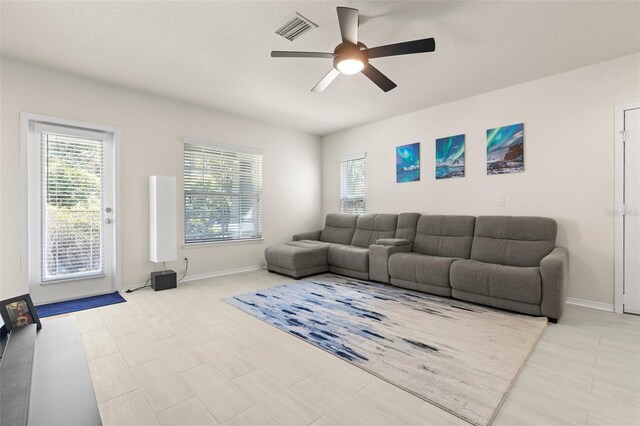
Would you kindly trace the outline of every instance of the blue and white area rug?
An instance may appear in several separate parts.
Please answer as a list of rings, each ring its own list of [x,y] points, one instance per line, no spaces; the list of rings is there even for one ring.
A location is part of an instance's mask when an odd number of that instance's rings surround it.
[[[385,380],[478,426],[490,424],[518,374],[543,332],[547,322],[545,318],[529,317],[385,285],[332,275],[317,277],[225,299],[227,303],[348,361]]]

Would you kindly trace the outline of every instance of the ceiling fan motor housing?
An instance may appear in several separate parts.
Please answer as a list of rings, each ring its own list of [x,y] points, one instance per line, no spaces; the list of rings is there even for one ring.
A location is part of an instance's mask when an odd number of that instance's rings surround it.
[[[334,59],[333,64],[334,68],[338,69],[338,63],[339,63],[345,60],[356,60],[360,62],[366,66],[368,63],[368,56],[366,52],[366,45],[360,42],[357,45],[352,43],[347,42],[343,42],[337,46],[334,50]]]

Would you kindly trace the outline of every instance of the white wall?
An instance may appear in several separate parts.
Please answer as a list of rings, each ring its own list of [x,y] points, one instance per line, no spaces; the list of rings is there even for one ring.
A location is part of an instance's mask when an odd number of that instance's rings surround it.
[[[558,244],[568,247],[570,254],[569,296],[609,304],[613,303],[613,261],[614,221],[610,212],[614,207],[614,106],[640,101],[640,55],[636,54],[607,62],[347,130],[323,138],[322,196],[324,213],[339,211],[339,161],[342,156],[360,152],[367,152],[367,212],[414,211],[431,214],[506,215],[536,215],[554,217],[559,223]],[[525,172],[520,174],[487,176],[485,129],[521,122],[525,124]],[[435,138],[466,133],[466,178],[435,181]],[[421,141],[421,182],[395,184],[395,146]],[[497,196],[506,196],[506,206],[497,208]]]
[[[1,67],[1,192],[0,225],[2,257],[0,267],[1,298],[6,298],[28,291],[20,273],[21,217],[20,204],[19,113],[24,111],[115,126],[122,130],[121,150],[122,190],[122,286],[143,283],[158,266],[149,261],[149,230],[148,175],[169,175],[178,177],[178,241],[183,241],[182,164],[182,137],[189,136],[218,142],[256,147],[264,150],[263,169],[264,242],[260,244],[222,245],[178,251],[179,259],[186,255],[190,261],[189,276],[259,265],[262,261],[265,246],[291,239],[292,233],[316,229],[321,225],[320,182],[321,149],[319,137],[260,123],[231,115],[42,68],[9,58],[2,58]],[[167,265],[178,271],[184,270],[181,261]],[[217,84],[212,80],[202,84]]]
[[[10,58],[1,58],[0,150],[0,253],[0,299],[28,291],[20,276],[19,112],[24,111],[112,125],[122,128],[121,152],[123,211],[123,285],[142,283],[157,266],[148,261],[148,175],[177,175],[179,219],[182,215],[181,166],[183,135],[264,149],[264,244],[228,245],[178,251],[191,259],[190,276],[256,265],[262,261],[264,246],[289,239],[294,232],[316,229],[321,225],[320,205],[325,213],[339,210],[339,158],[350,153],[368,152],[368,212],[416,211],[437,214],[503,214],[551,216],[559,221],[558,243],[569,248],[571,255],[570,296],[610,304],[613,300],[613,218],[608,212],[613,209],[613,108],[617,105],[640,101],[640,55],[634,55],[344,131],[323,138],[321,154],[318,138],[215,111],[30,65]],[[485,169],[485,129],[519,122],[525,122],[525,173],[487,177]],[[434,177],[434,139],[461,133],[466,133],[466,178],[436,181]],[[422,181],[396,185],[394,149],[397,145],[420,141],[421,145]],[[497,207],[495,201],[500,194],[506,196],[506,207]],[[178,220],[179,242],[184,225]],[[168,265],[181,271],[181,263]]]

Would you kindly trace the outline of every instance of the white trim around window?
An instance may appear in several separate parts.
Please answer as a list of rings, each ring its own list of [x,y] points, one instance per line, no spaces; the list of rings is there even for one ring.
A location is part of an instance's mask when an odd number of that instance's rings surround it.
[[[262,173],[263,151],[252,147],[224,144],[200,139],[184,137],[183,163],[184,217],[183,248],[196,248],[209,245],[226,244],[249,244],[262,242]]]
[[[366,210],[366,153],[359,153],[342,157],[340,163],[340,209],[341,213],[365,214]]]

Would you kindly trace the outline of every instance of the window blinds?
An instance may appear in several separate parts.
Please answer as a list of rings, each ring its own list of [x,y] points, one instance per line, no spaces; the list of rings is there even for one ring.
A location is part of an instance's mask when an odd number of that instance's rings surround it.
[[[104,193],[104,141],[44,132],[40,132],[41,148],[41,248],[42,282],[104,275],[102,220],[101,212]]]
[[[184,174],[185,244],[189,244],[233,240],[256,239],[262,237],[262,155],[258,153],[237,151],[230,147],[209,146],[184,142]]]
[[[366,205],[366,159],[363,153],[362,156],[341,160],[340,194],[341,212],[346,213],[364,214]]]

